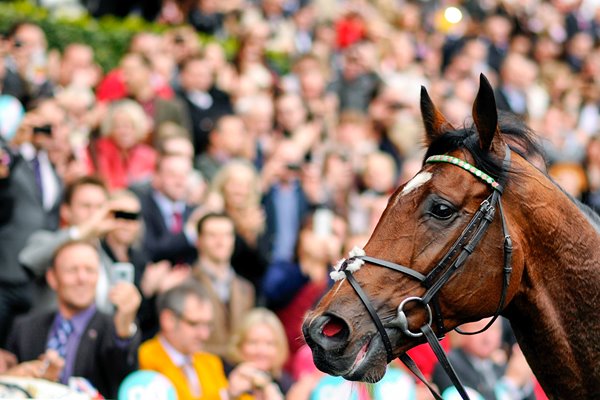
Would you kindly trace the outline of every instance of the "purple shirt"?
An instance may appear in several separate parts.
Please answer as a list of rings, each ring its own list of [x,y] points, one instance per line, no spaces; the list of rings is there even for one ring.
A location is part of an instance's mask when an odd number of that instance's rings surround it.
[[[67,384],[69,377],[72,375],[78,348],[83,334],[90,321],[96,312],[96,305],[93,304],[83,311],[77,314],[70,320],[73,327],[73,331],[67,340],[66,349],[65,364],[61,378],[61,383]],[[58,312],[57,312],[48,336],[48,340],[53,336],[58,327],[65,318]]]

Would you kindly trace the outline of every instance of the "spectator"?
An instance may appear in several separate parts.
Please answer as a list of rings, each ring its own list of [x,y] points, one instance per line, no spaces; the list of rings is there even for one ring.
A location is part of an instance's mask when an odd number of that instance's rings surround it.
[[[81,43],[73,43],[66,46],[62,54],[57,82],[56,83],[58,88],[66,88],[70,86],[74,86],[91,89],[96,87],[102,77],[102,72],[100,68],[94,61],[94,49],[89,45]]]
[[[246,161],[240,160],[234,160],[225,165],[213,180],[205,206],[209,209],[227,214],[233,220],[236,236],[234,252],[231,259],[232,265],[238,274],[252,282],[257,290],[267,265],[264,236],[265,222],[265,214],[260,202],[261,198],[260,185],[260,177],[254,167]]]
[[[255,291],[250,282],[236,274],[231,265],[231,257],[233,253],[235,237],[233,221],[224,214],[208,213],[201,218],[197,225],[197,246],[199,257],[193,268],[194,277],[205,287],[213,304],[214,316],[214,328],[206,342],[207,348],[219,356],[225,356],[232,331],[236,330],[242,318],[255,304]]]
[[[217,121],[221,116],[233,113],[232,106],[229,97],[226,93],[215,87],[214,78],[215,73],[210,62],[200,57],[193,57],[182,62],[180,69],[179,83],[180,87],[178,94],[179,98],[183,101],[191,118],[192,135],[196,156],[201,154],[207,149],[209,132],[215,127]]]
[[[223,23],[224,17],[219,6],[219,2],[215,0],[196,0],[195,4],[188,16],[190,24],[199,32],[215,36],[221,36],[222,34]]]
[[[57,248],[70,240],[80,239],[94,242],[100,252],[100,258],[101,262],[96,281],[98,285],[95,290],[95,298],[98,308],[104,312],[113,312],[108,298],[109,284],[109,271],[112,263],[100,248],[100,239],[108,232],[116,228],[117,224],[108,201],[108,192],[103,182],[97,178],[85,176],[75,181],[65,189],[63,201],[60,208],[61,217],[66,226],[59,230],[37,230],[29,238],[26,246],[19,252],[19,261],[38,281],[35,305],[40,308],[46,308],[55,304],[54,296],[48,292],[43,279],[51,265],[52,257]]]
[[[448,354],[448,358],[465,387],[475,389],[485,400],[493,400],[503,398],[508,398],[517,400],[535,399],[533,392],[533,374],[529,368],[523,354],[516,344],[508,361],[505,356],[498,361],[494,357],[500,354],[502,330],[501,320],[497,320],[488,330],[476,335],[467,335],[460,337],[457,344]],[[442,393],[453,384],[439,364],[434,369],[432,379]],[[476,322],[465,324],[460,328],[467,332],[477,331],[485,326],[491,318],[487,318]]]
[[[50,99],[26,115],[14,140],[14,147],[2,142],[3,164],[4,170],[1,175],[3,200],[2,209],[3,218],[0,224],[0,263],[2,272],[0,278],[0,347],[4,342],[14,316],[26,312],[32,304],[32,286],[30,278],[18,259],[19,252],[25,245],[30,235],[38,229],[55,229],[58,224],[58,208],[61,184],[49,159],[48,151],[58,131],[64,129],[64,114]]]
[[[308,111],[299,94],[295,93],[285,93],[277,98],[275,101],[275,118],[277,126],[283,136],[290,138],[298,134],[301,129],[306,126],[308,119]]]
[[[121,65],[106,74],[104,78],[97,87],[97,99],[101,103],[122,99],[128,96],[128,91],[125,80],[125,74]],[[153,60],[155,56],[163,54],[167,51],[166,46],[159,35],[147,32],[140,32],[132,36],[129,48],[130,53],[142,54],[147,58],[143,61],[154,68]],[[149,81],[150,85],[157,96],[164,99],[172,99],[174,94],[172,89],[167,82],[163,82],[159,74],[154,71]]]
[[[309,209],[309,201],[300,181],[300,170],[302,166],[304,156],[302,152],[294,142],[288,139],[279,143],[266,163],[262,173],[262,184],[264,192],[263,203],[266,215],[266,237],[270,261],[291,261],[294,257],[294,251],[301,222]]]
[[[496,101],[499,109],[509,111],[522,117],[526,116],[528,112],[528,92],[537,74],[537,67],[529,60],[521,55],[511,54],[503,62],[500,69],[501,82],[496,91]]]
[[[179,400],[228,398],[228,383],[224,373],[222,361],[216,356],[207,352],[206,342],[211,334],[214,316],[213,304],[205,288],[194,281],[187,281],[161,294],[157,304],[160,323],[160,332],[157,336],[142,344],[139,350],[139,364],[141,369],[147,369],[157,371],[166,376],[174,384]]]
[[[196,157],[196,165],[198,169],[210,183],[221,167],[232,160],[246,157],[249,146],[245,143],[248,139],[245,126],[243,121],[240,117],[233,115],[226,115],[219,118],[214,127],[209,134],[207,150]]]
[[[45,34],[39,26],[32,22],[16,22],[9,30],[7,34],[8,44],[8,57],[6,61],[6,70],[2,87],[3,94],[8,94],[18,98],[27,109],[33,108],[35,100],[52,97],[54,88],[48,77],[47,43]]]
[[[37,311],[19,318],[12,329],[8,342],[7,349],[15,354],[19,362],[35,360],[48,349],[55,349],[64,361],[64,367],[60,374],[60,382],[67,383],[71,376],[80,376],[86,378],[106,398],[116,398],[119,384],[126,375],[137,368],[136,356],[139,342],[135,318],[140,302],[140,295],[133,284],[122,282],[114,285],[110,290],[110,299],[116,309],[113,318],[97,310],[94,299],[100,265],[99,255],[94,245],[80,241],[69,241],[60,246],[55,253],[51,267],[46,273],[48,283],[57,294],[58,310],[52,311]],[[31,329],[32,325],[38,329]]]
[[[248,377],[256,381],[265,380],[260,387],[253,382],[247,383],[255,397],[268,399],[283,398],[293,383],[292,377],[282,370],[288,356],[288,347],[283,325],[273,312],[264,308],[255,308],[245,315],[237,330],[233,332],[230,347],[229,354],[227,359],[235,365],[250,372]]]
[[[193,227],[186,226],[192,214],[193,208],[187,204],[186,199],[188,178],[192,170],[192,161],[188,157],[166,154],[159,158],[150,188],[144,188],[138,194],[142,207],[142,215],[145,226],[143,241],[145,250],[152,261],[168,260],[172,265],[185,264],[191,264],[196,257],[195,243],[196,235]]]
[[[340,110],[353,110],[367,112],[369,102],[375,93],[376,89],[379,84],[379,78],[373,68],[369,61],[374,59],[374,48],[371,42],[359,42],[346,47],[343,53],[343,57],[342,68],[339,74],[339,78],[334,83],[339,99],[339,104]]]
[[[326,227],[319,226],[315,219],[315,214],[311,214],[305,219],[299,234],[296,259],[291,262],[286,260],[276,259],[270,264],[263,280],[263,292],[269,308],[274,309],[284,325],[291,355],[290,362],[302,344],[300,340],[301,336],[301,327],[305,313],[314,306],[328,288],[331,282],[329,276],[331,266],[339,259],[346,233],[346,224],[342,218],[333,216],[329,217]]]
[[[261,170],[267,157],[272,153],[277,143],[281,138],[280,132],[274,129],[274,118],[275,112],[272,97],[267,94],[263,93],[261,94],[240,98],[236,103],[236,114],[243,118],[247,129],[248,138],[247,143],[250,148],[248,149],[249,159],[254,162],[256,167]]]
[[[149,179],[154,170],[157,156],[155,150],[150,146],[144,143],[148,134],[148,120],[141,106],[133,100],[122,100],[112,104],[108,114],[104,120],[101,131],[103,137],[90,143],[88,162],[89,173],[97,173],[102,176],[111,190],[124,188],[136,182]]]

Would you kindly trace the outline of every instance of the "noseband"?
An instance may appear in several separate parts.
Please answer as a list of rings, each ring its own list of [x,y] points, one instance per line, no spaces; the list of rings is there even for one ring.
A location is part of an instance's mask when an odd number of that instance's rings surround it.
[[[501,296],[493,317],[485,327],[476,332],[464,332],[456,328],[459,333],[471,335],[483,332],[491,326],[498,317],[504,307],[512,269],[512,241],[509,234],[500,199],[503,192],[503,186],[487,174],[461,159],[446,155],[435,155],[426,159],[425,163],[450,163],[467,171],[491,186],[492,192],[481,204],[461,234],[448,251],[426,276],[408,267],[366,255],[358,255],[344,262],[338,270],[343,273],[368,311],[381,337],[386,351],[388,364],[394,359],[392,345],[384,326],[367,296],[352,274],[352,269],[347,267],[358,260],[390,269],[404,274],[419,281],[427,289],[422,297],[406,297],[399,305],[397,318],[386,325],[391,328],[399,328],[401,332],[407,336],[416,338],[424,336],[463,399],[470,399],[448,360],[431,326],[435,322],[441,339],[445,331],[442,314],[438,299],[438,293],[474,251],[494,219],[495,211],[499,209],[504,240],[503,248],[504,252],[503,282]],[[419,303],[426,309],[427,321],[418,332],[410,330],[404,307],[411,302]],[[426,380],[410,356],[403,354],[400,359],[430,390],[436,399],[442,399]],[[503,162],[504,169],[507,170],[510,164],[510,149],[506,145],[506,153]]]

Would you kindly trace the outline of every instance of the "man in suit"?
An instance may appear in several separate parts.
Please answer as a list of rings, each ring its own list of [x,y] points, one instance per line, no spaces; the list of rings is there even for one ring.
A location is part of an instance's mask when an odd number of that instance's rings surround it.
[[[66,115],[53,100],[47,100],[25,116],[17,134],[19,145],[10,146],[6,143],[0,143],[2,149],[2,163],[6,164],[3,175],[0,179],[2,189],[2,219],[0,223],[0,347],[4,342],[14,316],[27,311],[32,303],[32,290],[31,279],[27,272],[20,264],[18,258],[19,251],[24,247],[29,236],[38,229],[55,229],[58,225],[58,208],[62,185],[49,158],[47,150],[55,139],[54,135],[65,128]]]
[[[94,301],[100,261],[96,247],[92,244],[82,241],[70,241],[57,248],[51,267],[46,274],[47,281],[58,296],[58,309],[50,311],[35,311],[16,320],[9,337],[7,349],[16,355],[19,362],[35,360],[49,349],[55,350],[65,362],[60,375],[59,381],[67,384],[70,377],[84,377],[106,398],[116,398],[119,385],[126,375],[135,370],[137,366],[137,351],[139,343],[139,336],[134,320],[141,301],[141,296],[133,284],[126,282],[117,283],[111,288],[110,298],[117,311],[112,317],[97,310]]]
[[[96,290],[96,303],[99,309],[105,312],[112,312],[112,306],[108,298],[109,282],[109,272],[113,262],[100,245],[100,240],[104,235],[117,227],[117,222],[113,215],[109,205],[107,188],[102,181],[94,177],[84,176],[74,181],[66,187],[60,209],[61,218],[67,224],[64,228],[57,230],[40,229],[32,233],[28,240],[26,245],[19,253],[19,261],[38,281],[34,295],[34,307],[55,306],[54,293],[50,292],[44,281],[47,269],[51,266],[52,257],[57,248],[70,240],[79,239],[93,241],[99,250],[100,264],[98,283]]]
[[[160,325],[160,331],[158,335],[142,344],[139,350],[139,364],[141,369],[147,369],[157,371],[166,376],[174,384],[179,400],[227,398],[227,380],[225,376],[222,363],[219,357],[206,352],[206,342],[210,335],[213,323],[214,309],[208,293],[203,286],[193,280],[189,280],[172,288],[160,295],[157,303]]]
[[[188,179],[192,171],[192,162],[189,157],[171,154],[164,154],[158,160],[155,173],[153,177],[151,187],[142,189],[137,193],[140,199],[142,216],[144,221],[145,227],[143,242],[148,255],[155,262],[167,259],[172,265],[182,264],[192,264],[196,257],[196,250],[194,246],[196,238],[196,232],[187,223],[194,209],[186,201]]]
[[[508,399],[515,400],[531,400],[536,398],[533,392],[533,375],[520,349],[515,347],[510,358],[506,361],[506,355],[501,359],[497,356],[502,353],[501,347],[502,337],[502,320],[498,320],[485,331],[476,335],[467,335],[457,338],[458,345],[448,353],[448,358],[453,367],[464,386],[475,390],[486,400]],[[451,381],[441,366],[437,364],[434,369],[432,376],[432,380],[442,392],[452,385]],[[461,326],[462,331],[475,332],[480,330],[489,322],[490,317],[482,320]]]
[[[264,166],[262,175],[265,192],[262,202],[265,210],[266,218],[266,225],[265,240],[270,261],[293,261],[300,227],[311,206],[310,201],[300,179],[302,164],[304,162],[302,150],[290,139],[285,139],[278,144]]]
[[[209,293],[206,288],[191,278],[171,288],[159,296],[157,303],[160,322],[160,332],[153,338],[143,343],[139,350],[139,365],[141,369],[157,371],[169,379],[174,386],[179,400],[198,400],[231,399],[246,400],[256,398],[249,394],[261,384],[261,390],[269,386],[264,373],[249,363],[242,363],[231,371],[228,379],[225,375],[223,363],[219,357],[210,353],[210,346],[207,342],[214,325],[214,307]],[[281,393],[272,393],[268,398],[272,400],[283,400]]]
[[[181,88],[178,93],[178,97],[184,102],[191,117],[193,140],[196,155],[202,154],[207,148],[209,141],[209,134],[215,126],[217,120],[222,116],[233,114],[233,108],[229,96],[224,92],[216,88],[214,84],[214,70],[209,61],[199,57],[193,57],[184,61],[181,66],[179,81]]]
[[[243,318],[243,315],[255,305],[255,291],[251,283],[237,274],[231,265],[231,258],[234,249],[235,237],[234,224],[230,217],[225,214],[213,213],[208,213],[199,220],[197,227],[198,238],[196,243],[199,255],[197,262],[193,266],[193,276],[206,287],[215,311],[214,320],[214,327],[206,343],[207,348],[212,352],[220,356],[226,355],[231,334]]]

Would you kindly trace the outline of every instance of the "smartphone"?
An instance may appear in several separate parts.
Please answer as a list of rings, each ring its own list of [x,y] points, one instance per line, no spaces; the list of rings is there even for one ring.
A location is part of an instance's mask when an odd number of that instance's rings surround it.
[[[313,232],[318,236],[329,236],[332,232],[332,226],[334,215],[332,211],[326,208],[318,208],[313,215]]]
[[[134,283],[134,268],[133,264],[124,262],[117,262],[113,263],[110,269],[110,280],[111,286],[119,282],[123,282]]]

